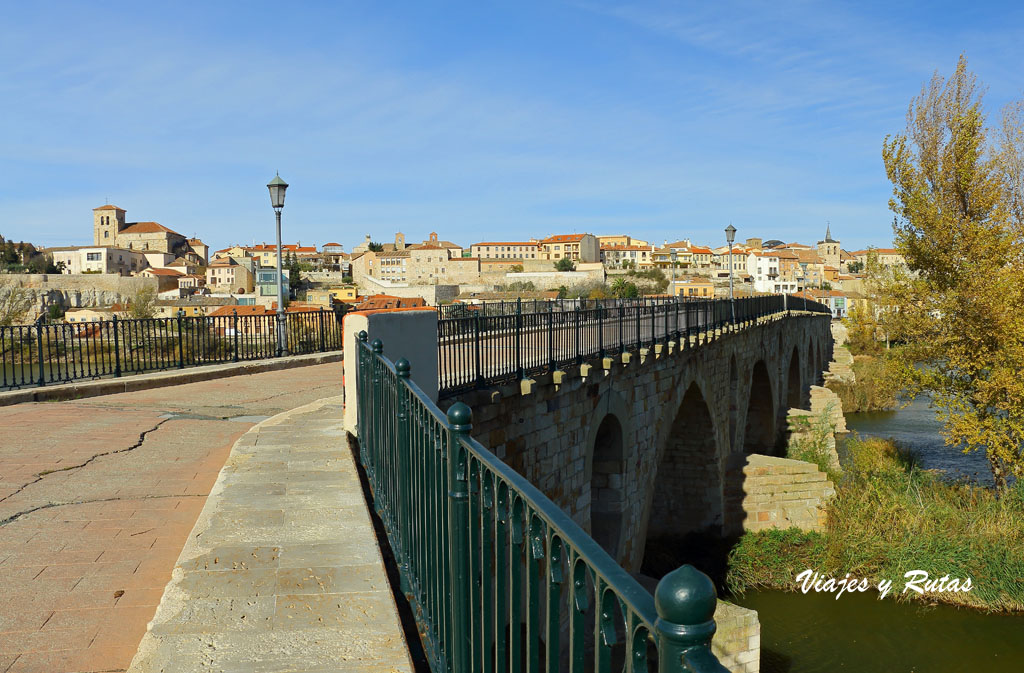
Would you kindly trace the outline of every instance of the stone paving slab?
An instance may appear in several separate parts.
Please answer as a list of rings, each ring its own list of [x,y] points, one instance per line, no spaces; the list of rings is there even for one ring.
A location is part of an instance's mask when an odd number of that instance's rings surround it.
[[[341,365],[328,364],[74,401],[0,406],[0,673],[70,673],[126,670],[162,596],[172,570],[235,441],[258,421],[338,391]],[[296,500],[288,507],[311,507]]]
[[[404,672],[413,670],[391,589],[343,427],[341,399],[334,396],[260,422],[237,441],[178,560],[157,611],[131,665],[129,673],[190,672],[251,673]]]

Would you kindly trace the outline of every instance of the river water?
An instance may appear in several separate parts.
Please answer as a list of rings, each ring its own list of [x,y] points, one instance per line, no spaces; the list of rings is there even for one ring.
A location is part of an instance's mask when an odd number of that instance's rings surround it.
[[[967,672],[1016,673],[1024,672],[1024,616],[994,615],[950,606],[878,600],[875,593],[843,594],[837,601],[833,594],[752,591],[729,600],[758,611],[761,625],[761,673],[831,673],[838,670],[853,673],[963,673]],[[941,427],[926,399],[920,399],[897,411],[846,414],[847,427],[863,436],[892,437],[911,449],[924,469],[941,469],[954,478],[964,478],[991,485],[991,473],[982,453],[966,454],[945,445],[939,431]],[[891,578],[895,587],[902,587],[902,578]]]

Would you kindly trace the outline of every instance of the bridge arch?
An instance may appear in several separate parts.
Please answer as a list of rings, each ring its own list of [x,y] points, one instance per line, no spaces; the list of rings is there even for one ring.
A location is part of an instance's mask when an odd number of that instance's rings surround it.
[[[729,451],[736,451],[737,447],[736,439],[739,411],[739,380],[735,353],[730,357],[729,378],[728,402],[729,424]]]
[[[617,558],[620,542],[625,500],[623,490],[625,461],[623,428],[618,418],[610,413],[605,415],[598,425],[592,448],[592,469],[590,481],[590,513],[591,535],[612,557]]]
[[[609,388],[600,395],[594,408],[585,441],[583,494],[587,495],[589,504],[576,513],[586,519],[578,519],[582,525],[589,520],[591,536],[614,558],[619,559],[623,540],[622,530],[627,509],[624,485],[626,481],[626,465],[631,449],[630,440],[634,435],[629,406],[623,397],[613,389]]]
[[[748,453],[773,454],[776,442],[774,397],[770,376],[763,360],[758,360],[752,368],[746,417],[744,439],[744,452]]]
[[[801,372],[799,352],[798,348],[794,346],[790,358],[787,377],[787,389],[785,404],[785,409],[802,407],[802,400],[803,396],[802,392],[804,387],[801,378]]]
[[[655,469],[647,527],[647,539],[678,535],[708,529],[722,524],[722,491],[715,430],[711,412],[700,386],[695,380],[687,388],[672,420],[666,444]]]

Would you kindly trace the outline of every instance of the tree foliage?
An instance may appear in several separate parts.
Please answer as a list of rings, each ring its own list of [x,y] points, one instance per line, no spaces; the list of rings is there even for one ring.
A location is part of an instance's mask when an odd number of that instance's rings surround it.
[[[146,319],[155,317],[156,311],[157,289],[149,284],[138,289],[132,294],[127,303],[126,312],[126,317],[132,319]]]
[[[575,271],[575,266],[571,259],[567,257],[563,257],[554,263],[554,267],[556,271],[563,272],[568,272]]]
[[[889,206],[894,212],[895,243],[906,260],[911,273],[890,283],[880,291],[888,307],[887,329],[906,344],[896,358],[911,393],[929,392],[943,422],[947,444],[985,451],[998,488],[1005,488],[1008,476],[1024,477],[1024,312],[1024,131],[1020,102],[1004,110],[1001,129],[987,129],[982,90],[962,55],[953,74],[946,80],[937,73],[909,106],[906,131],[884,140],[883,160],[894,190]]]

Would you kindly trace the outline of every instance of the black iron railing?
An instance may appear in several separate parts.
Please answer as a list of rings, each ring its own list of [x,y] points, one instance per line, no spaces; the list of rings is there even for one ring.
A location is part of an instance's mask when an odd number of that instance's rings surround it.
[[[429,663],[434,673],[604,671],[683,673],[727,673],[709,649],[716,627],[713,617],[717,598],[710,578],[688,565],[662,578],[653,597],[562,510],[525,479],[470,436],[471,410],[458,402],[445,415],[410,378],[410,365],[404,358],[393,364],[383,356],[383,343],[368,344],[362,331],[357,342],[357,398],[360,457],[371,488],[374,508],[381,517],[401,575],[401,589],[410,601]]]
[[[275,315],[235,315],[138,319],[114,319],[89,322],[0,326],[0,390],[118,376],[201,365],[271,358],[278,355]],[[286,313],[287,343],[290,354],[302,354],[342,349],[341,312],[322,310]]]
[[[795,312],[831,314],[825,304],[781,294],[729,299],[574,300],[569,304],[562,302],[505,302],[496,307],[492,304],[485,308],[460,307],[467,315],[460,317],[438,317],[438,366],[440,395],[444,397],[495,384],[510,382],[583,362],[589,358],[610,356],[675,341],[681,350],[690,347],[690,338],[700,333],[733,325],[741,327],[763,317]]]

